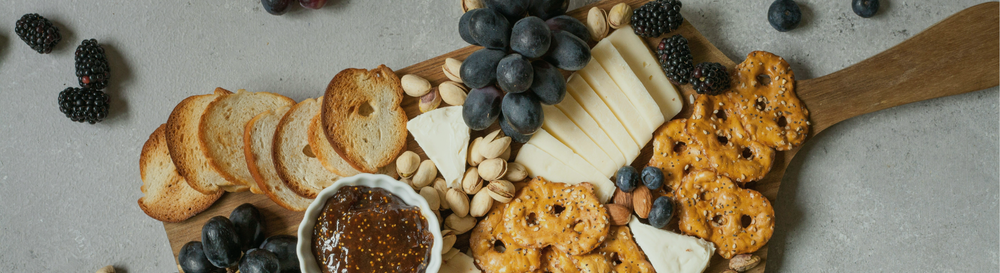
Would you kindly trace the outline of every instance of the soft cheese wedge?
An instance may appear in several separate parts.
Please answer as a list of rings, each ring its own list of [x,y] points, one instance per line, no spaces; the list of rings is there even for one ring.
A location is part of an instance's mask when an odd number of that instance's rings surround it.
[[[626,62],[624,58],[612,44],[608,38],[600,42],[591,50],[593,58],[601,64],[611,78],[625,95],[629,101],[643,117],[649,126],[654,130],[660,126],[665,122],[665,118],[656,102],[653,99],[647,89]]]
[[[593,118],[582,107],[572,96],[566,96],[563,101],[554,106],[561,111],[610,157],[616,166],[623,166],[632,162],[626,161],[625,157],[613,142]],[[548,118],[547,114],[545,117]]]
[[[608,178],[612,175],[607,175],[598,171],[593,167],[582,157],[578,154],[574,153],[570,148],[562,143],[547,131],[543,129],[536,132],[528,143],[541,149],[559,160],[577,172],[577,175],[582,176],[585,182],[590,182],[594,187],[595,194],[602,203],[606,202],[610,200],[616,188],[615,184]],[[548,179],[558,182],[558,177],[550,177],[542,176]]]
[[[636,35],[630,26],[627,26],[615,31],[603,41],[609,41],[618,51],[635,74],[640,80],[658,106],[665,120],[670,120],[680,112],[683,106],[683,102],[677,90],[669,81],[665,74],[660,67],[653,53],[647,45],[644,39]]]
[[[542,105],[544,120],[542,129],[559,141],[569,147],[574,152],[580,156],[600,172],[609,178],[620,167],[596,144],[560,110],[554,106]],[[537,138],[533,136],[532,139]]]
[[[437,168],[450,188],[461,188],[461,179],[465,172],[466,160],[470,137],[470,130],[463,120],[461,105],[441,108],[421,114],[407,122],[407,129]]]
[[[587,178],[552,155],[546,152],[534,144],[529,143],[525,143],[519,151],[517,156],[514,161],[524,166],[530,177],[540,176],[555,182],[568,183],[574,184],[587,181]]]
[[[624,126],[632,138],[640,147],[644,146],[648,141],[652,139],[652,133],[656,128],[652,127],[632,104],[607,73],[605,69],[601,66],[599,62],[592,59],[587,66],[578,72],[609,108]]]
[[[629,226],[637,243],[658,273],[699,273],[704,271],[709,264],[710,259],[715,252],[714,244],[699,238],[683,235],[660,229],[639,222],[638,217],[632,217]]]
[[[567,99],[572,98],[594,119],[606,135],[610,138],[626,160],[626,164],[621,166],[629,165],[639,154],[641,148],[631,137],[628,132],[622,124],[615,116],[609,108],[579,74],[575,73],[568,77],[567,86],[567,92],[569,95],[562,104],[567,103]]]

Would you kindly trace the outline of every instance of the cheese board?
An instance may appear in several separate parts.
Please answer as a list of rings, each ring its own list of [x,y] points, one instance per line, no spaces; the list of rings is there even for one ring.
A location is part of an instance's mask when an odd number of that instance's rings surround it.
[[[843,120],[868,113],[908,103],[969,92],[995,86],[1000,82],[1000,54],[998,50],[999,3],[991,2],[971,7],[931,27],[927,30],[886,51],[845,69],[819,78],[797,81],[798,95],[812,113],[810,118],[813,128],[809,135],[814,135]],[[200,240],[201,228],[210,217],[221,215],[226,216],[236,207],[244,203],[251,203],[258,207],[266,220],[266,235],[287,234],[294,235],[303,214],[287,210],[277,205],[265,196],[243,192],[226,194],[206,211],[180,223],[163,223],[175,258],[183,245],[191,240]],[[736,63],[716,48],[689,23],[685,22],[679,29],[667,35],[681,34],[688,39],[695,62],[717,62],[726,67],[734,67]],[[448,79],[440,69],[446,58],[464,59],[480,47],[470,46],[395,71],[398,75],[413,74],[429,80],[434,87]],[[787,166],[799,149],[776,153],[772,170],[762,179],[748,184],[747,187],[757,190],[770,200],[775,200]],[[608,10],[615,4],[623,2],[637,9],[647,0],[606,0],[569,11],[568,15],[584,20],[590,8],[596,6]],[[652,156],[652,141],[642,149],[632,165],[638,168],[645,166]],[[410,120],[420,114],[417,98],[406,97],[402,104]],[[726,261],[716,254],[706,272],[721,272],[728,268]],[[762,264],[749,272],[763,272],[767,259],[767,246],[754,253],[763,259]],[[407,148],[424,157],[423,151],[411,135],[407,139]],[[689,85],[678,88],[685,101],[694,91]],[[687,103],[676,118],[690,117],[691,107]],[[661,38],[650,38],[646,41],[648,45],[656,45]],[[473,137],[479,136],[496,128],[473,133]],[[515,156],[520,145],[512,145],[512,152]]]

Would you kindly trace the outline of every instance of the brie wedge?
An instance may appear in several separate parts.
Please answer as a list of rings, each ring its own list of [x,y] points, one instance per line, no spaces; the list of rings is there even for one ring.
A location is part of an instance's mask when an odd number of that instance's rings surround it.
[[[407,122],[407,129],[437,168],[450,188],[461,188],[461,181],[466,169],[466,159],[470,137],[470,130],[463,120],[462,106],[452,106],[437,109],[421,114]]]
[[[661,273],[701,273],[708,267],[710,259],[716,251],[714,244],[699,238],[683,235],[660,229],[639,222],[638,217],[632,217],[629,226],[637,243],[652,264],[656,272]]]

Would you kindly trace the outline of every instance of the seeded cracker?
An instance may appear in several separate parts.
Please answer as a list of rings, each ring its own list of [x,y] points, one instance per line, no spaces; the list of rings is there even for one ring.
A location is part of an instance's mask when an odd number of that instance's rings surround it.
[[[583,183],[576,185],[549,182],[541,177],[534,177],[509,205],[503,220],[506,231],[519,245],[538,249],[550,246],[572,255],[587,253],[596,248],[607,236],[610,225],[610,219],[606,210],[598,200],[589,183]]]
[[[696,171],[685,176],[679,189],[672,193],[676,202],[679,215],[679,228],[684,234],[691,235],[713,242],[717,248],[717,253],[724,258],[729,259],[738,254],[753,253],[766,244],[773,234],[774,222],[774,211],[768,200],[757,191],[740,188],[728,178],[720,176],[710,171]]]
[[[751,134],[754,140],[781,151],[789,150],[802,144],[807,136],[809,130],[808,111],[795,94],[795,83],[794,74],[789,65],[784,59],[771,53],[762,51],[755,51],[750,53],[745,61],[737,65],[734,78],[735,89],[727,95],[736,105],[737,112],[747,132]]]

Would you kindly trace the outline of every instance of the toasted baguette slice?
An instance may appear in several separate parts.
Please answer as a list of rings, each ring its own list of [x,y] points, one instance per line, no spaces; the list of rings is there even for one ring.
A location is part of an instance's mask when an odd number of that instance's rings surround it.
[[[208,165],[208,159],[205,155],[203,146],[198,135],[201,118],[209,104],[219,97],[229,96],[232,92],[218,87],[213,94],[192,96],[185,99],[175,106],[168,119],[166,126],[165,135],[170,156],[179,173],[193,189],[207,195],[217,194],[220,190],[219,184],[226,185],[226,178],[220,173]]]
[[[256,116],[247,123],[244,132],[244,150],[247,166],[256,183],[259,190],[277,204],[292,211],[305,211],[313,200],[300,196],[286,186],[277,174],[272,155],[272,145],[277,126],[283,116],[288,112],[291,107],[285,106],[273,111],[267,111]]]
[[[361,173],[354,169],[337,154],[332,147],[325,136],[321,123],[320,115],[318,114],[311,119],[308,131],[309,137],[309,145],[313,153],[316,157],[326,169],[342,177],[349,177]],[[398,178],[395,168],[395,164],[389,164],[378,169],[377,174],[383,174]]]
[[[315,156],[308,142],[308,132],[309,124],[319,111],[321,102],[314,99],[307,99],[293,106],[284,116],[278,124],[273,141],[272,155],[278,175],[287,185],[293,191],[304,197],[315,198],[320,191],[334,183],[340,176],[326,170]]]
[[[216,184],[228,191],[240,191],[257,186],[247,167],[246,161],[243,151],[243,138],[244,128],[248,121],[260,113],[295,104],[294,100],[281,95],[265,92],[250,92],[240,89],[235,94],[218,98],[211,102],[206,109],[199,127],[199,140],[205,148],[204,153],[211,167],[223,175],[227,179],[226,184]],[[260,193],[260,189],[254,189],[253,192]]]
[[[408,133],[406,129],[407,116],[401,105],[403,94],[399,79],[392,70],[381,64],[378,68],[369,71],[362,69],[347,69],[338,73],[328,85],[323,99],[321,119],[325,133],[334,150],[349,164],[358,171],[370,173],[376,172],[378,168],[392,163],[405,148]]]
[[[185,180],[178,172],[171,159],[165,138],[166,125],[162,124],[153,132],[143,146],[140,158],[140,175],[143,182],[141,189],[145,196],[138,198],[138,205],[146,214],[155,219],[166,222],[181,222],[205,210],[221,197],[223,191],[218,191],[213,194],[206,195],[190,187]]]

